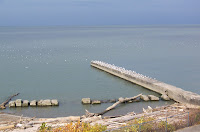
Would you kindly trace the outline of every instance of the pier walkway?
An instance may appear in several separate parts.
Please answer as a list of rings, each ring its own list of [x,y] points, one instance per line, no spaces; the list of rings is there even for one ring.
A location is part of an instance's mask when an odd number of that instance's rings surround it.
[[[113,65],[100,61],[92,61],[91,64],[91,66],[99,69],[116,76],[118,77],[126,80],[144,87],[148,89],[156,92],[160,94],[165,94],[169,96],[172,99],[178,102],[188,104],[199,106],[200,106],[200,95],[193,93],[189,91],[186,91],[182,89],[159,81],[135,72],[136,71],[127,70],[124,68]]]

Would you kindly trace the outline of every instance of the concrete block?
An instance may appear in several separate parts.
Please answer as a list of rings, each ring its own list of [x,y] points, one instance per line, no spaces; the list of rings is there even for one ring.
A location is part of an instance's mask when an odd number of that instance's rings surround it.
[[[85,104],[90,104],[91,103],[91,99],[89,98],[82,98],[82,103]]]

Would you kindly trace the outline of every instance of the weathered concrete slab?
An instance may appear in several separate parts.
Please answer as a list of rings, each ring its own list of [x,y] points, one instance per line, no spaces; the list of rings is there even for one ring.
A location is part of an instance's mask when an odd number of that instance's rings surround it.
[[[52,104],[51,105],[51,100],[49,99],[44,100],[42,102],[42,106],[51,106]]]
[[[22,99],[18,99],[14,102],[16,103],[16,107],[21,107],[22,105]]]
[[[37,106],[42,106],[42,104],[43,100],[39,100],[37,103]]]
[[[148,95],[149,99],[152,101],[159,101],[159,97],[157,97],[153,95]]]
[[[141,95],[140,98],[144,101],[149,101],[149,97],[146,95]]]
[[[52,106],[58,106],[59,104],[58,100],[54,99],[52,101],[51,99]]]
[[[10,101],[9,103],[9,107],[15,107],[15,101]]]
[[[34,106],[33,107],[37,106],[37,101],[36,100],[32,100],[30,103],[30,106]]]
[[[24,107],[28,107],[29,105],[29,101],[27,100],[23,100],[22,106]]]
[[[101,101],[99,100],[92,100],[92,104],[101,104]]]
[[[90,104],[91,103],[91,99],[89,98],[82,98],[82,103],[85,104]]]

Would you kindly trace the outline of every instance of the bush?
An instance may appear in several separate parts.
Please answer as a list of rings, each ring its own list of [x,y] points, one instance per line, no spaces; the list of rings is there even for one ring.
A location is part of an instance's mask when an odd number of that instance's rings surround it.
[[[67,125],[62,127],[52,128],[47,126],[46,123],[42,123],[42,125],[40,127],[39,131],[42,132],[101,132],[106,130],[107,128],[106,126],[100,125],[97,124],[93,126],[88,123],[82,123],[79,121],[75,123],[70,122],[72,123],[67,124]]]

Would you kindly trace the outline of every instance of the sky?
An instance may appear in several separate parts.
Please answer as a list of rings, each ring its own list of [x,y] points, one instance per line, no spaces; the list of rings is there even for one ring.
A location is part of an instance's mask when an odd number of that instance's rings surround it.
[[[0,0],[0,26],[48,26],[52,25],[81,26],[112,25],[153,25],[190,24],[200,24],[200,0]]]

